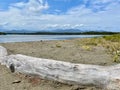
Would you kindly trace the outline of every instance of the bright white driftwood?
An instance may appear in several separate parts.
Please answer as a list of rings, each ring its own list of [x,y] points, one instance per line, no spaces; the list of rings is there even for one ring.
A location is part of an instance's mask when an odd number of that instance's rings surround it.
[[[38,75],[42,78],[47,79],[45,78],[57,81],[64,83],[71,84],[88,85],[92,85],[100,87],[106,90],[120,90],[120,64],[113,66],[103,66],[93,65],[79,64],[75,64],[67,62],[52,60],[48,59],[38,58],[27,56],[18,54],[16,55],[10,55],[6,57],[4,57],[4,64],[8,67],[12,64],[14,65],[15,69],[16,72],[20,72],[22,73],[34,75]]]
[[[5,48],[1,46],[0,47],[0,63],[2,64],[6,63],[5,62],[4,58],[8,55],[6,48]]]

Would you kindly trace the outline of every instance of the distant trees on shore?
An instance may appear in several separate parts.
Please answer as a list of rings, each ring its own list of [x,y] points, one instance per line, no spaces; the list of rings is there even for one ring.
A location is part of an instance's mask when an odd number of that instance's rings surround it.
[[[89,31],[85,32],[37,32],[29,33],[25,32],[21,33],[23,32],[19,33],[8,33],[0,32],[0,35],[12,34],[23,35],[109,35],[116,34],[120,33],[120,32],[107,32],[101,31],[103,32],[92,31]]]
[[[0,32],[0,35],[6,35],[6,33],[2,32]]]

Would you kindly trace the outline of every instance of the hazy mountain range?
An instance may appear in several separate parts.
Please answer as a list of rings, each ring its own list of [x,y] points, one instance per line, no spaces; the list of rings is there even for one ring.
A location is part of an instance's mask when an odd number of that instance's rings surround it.
[[[78,33],[91,31],[102,32],[106,32],[102,30],[87,30],[73,29],[56,29],[54,30],[0,30],[0,32],[9,33],[32,33],[45,32],[58,33]]]
[[[6,34],[4,35],[9,34],[13,34],[28,35],[107,35],[120,33],[120,32],[114,32],[99,30],[87,30],[73,29],[56,29],[54,30],[0,30],[1,34]]]

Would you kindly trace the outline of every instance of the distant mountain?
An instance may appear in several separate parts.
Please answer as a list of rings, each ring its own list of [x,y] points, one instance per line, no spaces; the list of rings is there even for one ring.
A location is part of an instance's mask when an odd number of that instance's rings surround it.
[[[34,33],[34,31],[26,30],[8,30],[7,32],[7,30],[3,32],[8,33]]]
[[[56,29],[52,30],[6,30],[1,32],[10,33],[34,33],[41,32],[45,32],[58,33],[76,33],[85,32],[85,30],[83,31],[84,30],[74,29]]]
[[[83,31],[79,29],[56,29],[54,30],[49,30],[49,32],[50,32],[63,33],[77,33],[84,32],[86,30]]]

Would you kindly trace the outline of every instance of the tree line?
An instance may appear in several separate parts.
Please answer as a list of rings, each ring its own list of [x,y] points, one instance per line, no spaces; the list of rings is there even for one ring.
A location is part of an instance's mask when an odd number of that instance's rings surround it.
[[[0,32],[0,35],[15,34],[20,35],[109,35],[116,34],[120,33],[120,32],[103,32],[105,31],[101,32],[93,31],[90,31],[86,32],[42,32],[28,33],[27,32],[21,33],[23,32],[19,33],[8,33]]]

